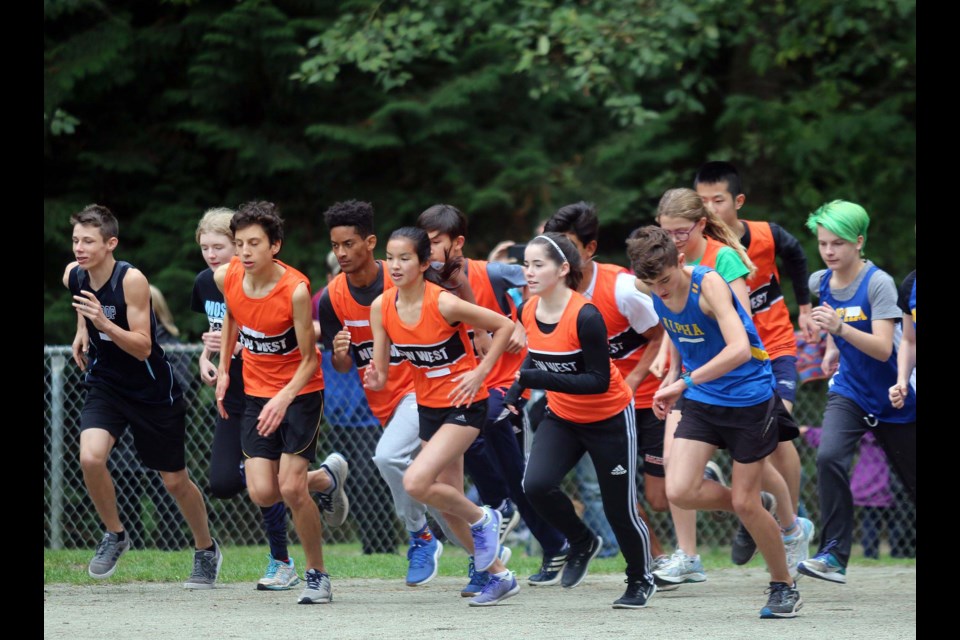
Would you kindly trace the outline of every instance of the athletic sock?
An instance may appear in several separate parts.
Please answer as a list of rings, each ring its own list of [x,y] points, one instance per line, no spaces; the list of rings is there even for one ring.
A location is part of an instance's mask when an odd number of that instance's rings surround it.
[[[280,501],[269,507],[260,507],[264,528],[268,536],[268,540],[271,556],[275,559],[280,560],[286,558],[288,559],[287,538],[286,509],[284,501]]]

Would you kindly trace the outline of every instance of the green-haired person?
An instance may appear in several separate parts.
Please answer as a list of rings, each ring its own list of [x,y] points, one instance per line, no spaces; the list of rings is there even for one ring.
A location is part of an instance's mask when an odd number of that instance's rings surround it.
[[[812,320],[829,334],[823,364],[823,371],[831,376],[817,461],[822,533],[819,551],[814,558],[800,563],[799,572],[812,577],[839,583],[846,583],[845,573],[851,551],[854,517],[849,471],[860,438],[868,429],[873,431],[914,502],[916,497],[916,415],[915,392],[910,392],[899,409],[891,405],[887,390],[897,382],[897,350],[902,312],[897,303],[897,288],[892,278],[863,256],[870,219],[863,207],[849,201],[835,200],[820,207],[809,216],[806,224],[817,236],[820,255],[828,268],[811,274],[810,290],[819,296],[820,305],[812,310]]]

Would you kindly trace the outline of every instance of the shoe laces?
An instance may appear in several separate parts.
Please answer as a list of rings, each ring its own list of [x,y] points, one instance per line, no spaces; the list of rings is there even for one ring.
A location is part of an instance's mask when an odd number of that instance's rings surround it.
[[[315,590],[320,590],[322,587],[322,579],[325,574],[322,573],[316,570],[309,570],[305,575],[308,589]]]
[[[266,570],[265,575],[266,578],[272,578],[276,577],[276,575],[282,563],[271,556],[270,557],[270,561]]]
[[[832,539],[827,541],[826,545],[816,554],[815,559],[819,560],[824,561],[828,560],[828,556],[833,555],[832,550],[838,546],[838,542],[836,539]]]
[[[778,583],[772,583],[764,590],[764,594],[769,594],[768,602],[782,602],[790,593],[795,587],[785,583],[776,582]]]
[[[111,548],[115,548],[118,544],[118,540],[114,538],[107,532],[96,547],[95,554],[96,557],[104,557],[110,554]]]
[[[329,512],[333,512],[333,504],[332,495],[328,493],[321,492],[317,492],[317,497],[320,508],[325,511]]]
[[[499,584],[508,578],[501,578],[491,573],[484,572],[488,574],[485,582],[481,590],[481,595],[489,593],[496,590]]]
[[[408,558],[410,562],[410,566],[414,568],[423,568],[427,563],[429,552],[427,548],[427,541],[417,538],[411,538],[411,546],[408,551]],[[471,561],[470,565],[472,568],[473,564]]]

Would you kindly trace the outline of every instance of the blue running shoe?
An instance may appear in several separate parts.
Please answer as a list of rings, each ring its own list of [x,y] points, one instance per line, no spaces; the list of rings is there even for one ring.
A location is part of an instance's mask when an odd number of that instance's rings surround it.
[[[468,571],[469,582],[461,591],[461,597],[471,597],[479,595],[488,582],[490,574],[486,571],[477,571],[475,566],[474,557],[469,556]],[[501,545],[499,554],[499,558],[504,565],[508,563],[512,554],[511,548]]]
[[[416,586],[426,584],[436,576],[438,569],[438,562],[443,550],[443,546],[441,542],[431,535],[429,541],[421,537],[412,535],[410,539],[410,546],[407,553],[409,564],[406,580],[407,586]]]
[[[468,603],[470,607],[491,606],[495,605],[503,600],[516,595],[521,590],[515,576],[512,571],[508,571],[506,577],[499,577],[495,574],[489,574],[488,580],[486,584],[479,595],[474,598]]]
[[[496,558],[499,550],[499,535],[502,518],[500,512],[488,506],[482,506],[484,515],[479,524],[470,527],[474,545],[474,558],[476,569],[480,571],[486,571],[492,565]]]
[[[815,525],[809,519],[801,517],[797,517],[797,532],[791,535],[784,535],[782,538],[785,549],[788,568],[792,579],[796,579],[798,572],[798,567],[799,563],[807,561],[809,557],[809,544],[815,532]]]

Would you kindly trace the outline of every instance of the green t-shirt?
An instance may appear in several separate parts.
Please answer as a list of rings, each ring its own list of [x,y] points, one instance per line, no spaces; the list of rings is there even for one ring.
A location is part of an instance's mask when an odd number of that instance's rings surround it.
[[[741,277],[746,278],[749,274],[749,270],[735,250],[727,246],[723,246],[718,252],[716,262],[715,270],[729,283]],[[700,261],[686,260],[687,266],[698,266]]]

